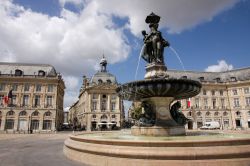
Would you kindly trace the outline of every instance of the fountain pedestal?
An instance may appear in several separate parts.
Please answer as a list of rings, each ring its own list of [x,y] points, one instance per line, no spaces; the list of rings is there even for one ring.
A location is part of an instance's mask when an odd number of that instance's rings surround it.
[[[150,79],[158,77],[159,79],[159,77],[164,78],[162,77],[167,77],[166,73],[167,69],[167,67],[162,63],[151,63],[147,65],[146,68],[146,73],[144,77],[146,79]]]
[[[155,125],[151,127],[133,126],[131,130],[132,135],[138,135],[157,136],[161,136],[184,135],[186,134],[184,126],[182,126],[178,125],[172,117],[170,111],[170,106],[171,102],[175,99],[172,97],[150,97],[152,98],[147,98],[142,100],[145,101],[151,104],[153,110],[156,114],[156,118]]]

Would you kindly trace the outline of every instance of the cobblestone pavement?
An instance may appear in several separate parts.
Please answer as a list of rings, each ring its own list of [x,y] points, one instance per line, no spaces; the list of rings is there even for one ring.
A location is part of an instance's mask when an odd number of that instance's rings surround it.
[[[63,153],[63,148],[64,140],[71,134],[69,131],[65,133],[49,134],[0,134],[0,166],[82,166],[84,165],[77,162],[73,161],[66,158]]]

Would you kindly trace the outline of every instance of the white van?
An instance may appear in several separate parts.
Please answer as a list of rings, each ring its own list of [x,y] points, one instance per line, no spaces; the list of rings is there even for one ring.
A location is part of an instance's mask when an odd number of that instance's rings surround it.
[[[215,121],[210,121],[212,122],[205,122],[205,125],[200,128],[201,129],[209,129],[207,130],[212,129],[220,129],[220,125],[219,122]]]

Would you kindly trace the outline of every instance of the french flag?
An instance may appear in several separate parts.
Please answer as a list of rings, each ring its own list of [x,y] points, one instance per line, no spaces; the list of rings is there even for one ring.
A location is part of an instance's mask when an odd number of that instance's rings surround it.
[[[11,89],[8,94],[7,96],[4,96],[4,100],[5,104],[9,104],[9,101],[11,101],[10,98],[11,100],[13,95],[12,94],[12,89]],[[12,103],[11,102],[11,104],[12,104]]]
[[[192,99],[188,98],[187,103],[187,107],[190,108],[191,106],[191,100]]]

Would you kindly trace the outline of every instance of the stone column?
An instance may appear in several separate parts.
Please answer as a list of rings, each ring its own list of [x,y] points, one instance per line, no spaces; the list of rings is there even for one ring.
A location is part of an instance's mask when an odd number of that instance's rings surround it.
[[[2,112],[1,126],[0,129],[2,131],[4,131],[5,127],[6,115],[5,117],[6,113],[4,112]]]
[[[110,105],[111,101],[111,97],[110,94],[107,94],[107,109],[110,113],[111,112],[111,108]]]

